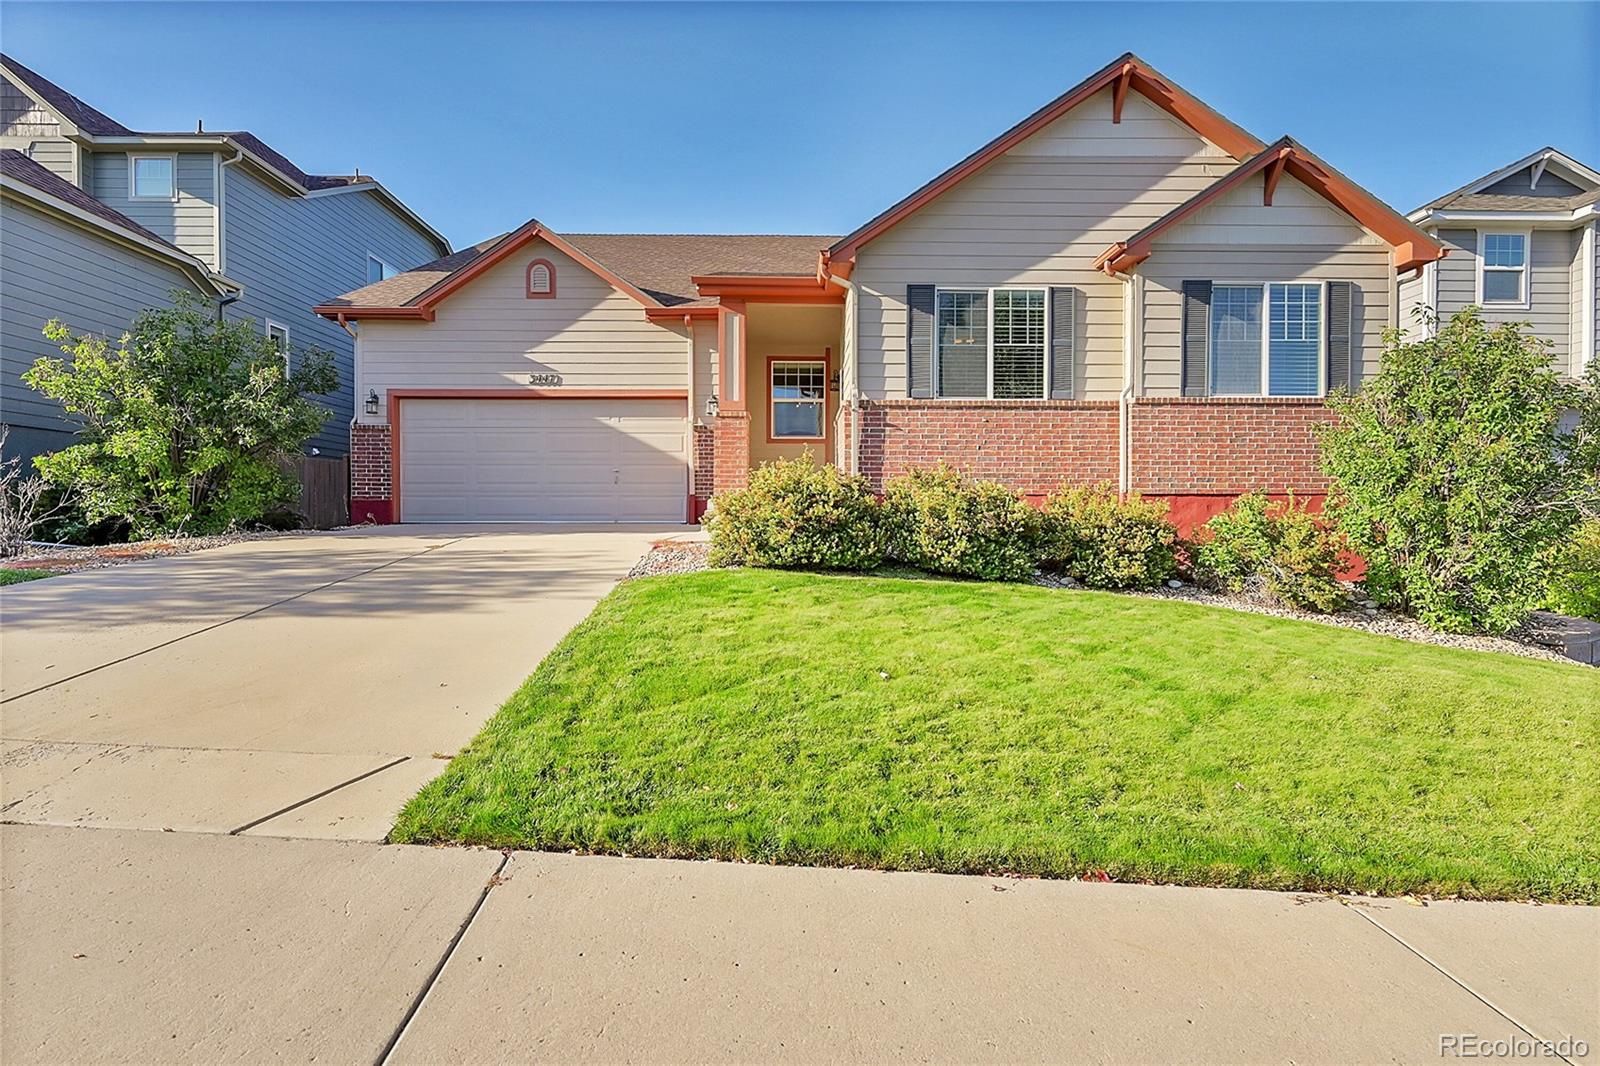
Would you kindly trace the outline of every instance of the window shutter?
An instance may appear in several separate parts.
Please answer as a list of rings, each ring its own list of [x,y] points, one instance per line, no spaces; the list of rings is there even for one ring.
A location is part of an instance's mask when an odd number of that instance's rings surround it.
[[[1071,287],[1052,287],[1050,291],[1051,332],[1050,397],[1056,399],[1071,399],[1074,395],[1075,292]]]
[[[935,303],[935,285],[908,285],[907,290],[907,380],[908,396],[915,398],[931,398],[933,394],[933,358]]]
[[[1182,287],[1182,391],[1184,396],[1206,396],[1209,392],[1209,341],[1210,307],[1212,283],[1208,281],[1184,281]]]
[[[1359,389],[1362,376],[1358,358],[1353,346],[1353,284],[1349,282],[1329,282],[1328,287],[1328,364],[1327,384],[1329,390],[1340,388],[1353,392]]]

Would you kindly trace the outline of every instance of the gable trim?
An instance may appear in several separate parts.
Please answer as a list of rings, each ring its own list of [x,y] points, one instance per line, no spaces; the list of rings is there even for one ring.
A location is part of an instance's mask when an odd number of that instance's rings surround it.
[[[1174,84],[1133,53],[1126,53],[833,245],[824,254],[824,263],[842,264],[853,261],[859,249],[958,184],[1106,88],[1123,80],[1162,110],[1233,157],[1241,160],[1263,149],[1259,140]]]

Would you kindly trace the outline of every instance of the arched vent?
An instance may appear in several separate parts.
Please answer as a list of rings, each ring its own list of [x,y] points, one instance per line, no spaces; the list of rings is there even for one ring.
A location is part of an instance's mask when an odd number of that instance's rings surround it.
[[[556,276],[554,266],[548,260],[540,259],[532,262],[527,269],[527,298],[550,298],[556,295]]]

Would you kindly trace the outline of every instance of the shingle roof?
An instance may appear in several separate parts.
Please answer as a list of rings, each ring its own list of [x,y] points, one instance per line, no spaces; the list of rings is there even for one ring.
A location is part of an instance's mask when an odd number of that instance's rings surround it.
[[[698,295],[692,277],[714,274],[742,274],[808,277],[815,273],[818,253],[837,238],[826,236],[773,235],[563,234],[559,236],[666,306],[683,306],[713,302]],[[417,300],[429,289],[485,254],[510,234],[502,234],[443,258],[327,301],[324,306],[354,308],[403,306]]]
[[[22,81],[51,107],[86,134],[111,136],[132,135],[132,131],[45,78],[6,55],[0,54],[0,60]]]
[[[72,205],[109,223],[133,232],[174,252],[180,251],[176,246],[124,215],[85,193],[16,149],[0,149],[0,173],[15,180]]]
[[[1481,193],[1471,194],[1460,194],[1429,205],[1429,209],[1444,209],[1466,211],[1517,211],[1532,212],[1555,211],[1571,211],[1600,199],[1600,189],[1565,197],[1548,197]]]

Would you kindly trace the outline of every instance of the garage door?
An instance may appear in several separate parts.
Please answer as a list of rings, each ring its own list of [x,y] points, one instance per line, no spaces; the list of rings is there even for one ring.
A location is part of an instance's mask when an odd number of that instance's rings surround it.
[[[684,400],[591,400],[585,399],[481,400],[412,399],[403,401],[400,422],[401,518],[406,522],[475,521],[683,522],[687,498],[687,430]]]

